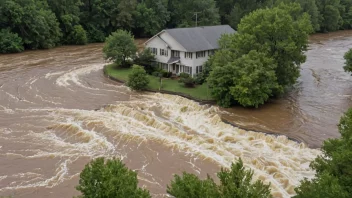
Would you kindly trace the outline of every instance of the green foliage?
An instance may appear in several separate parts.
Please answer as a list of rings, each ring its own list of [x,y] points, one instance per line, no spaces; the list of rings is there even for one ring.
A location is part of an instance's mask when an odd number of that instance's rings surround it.
[[[149,84],[149,80],[146,71],[140,66],[134,65],[131,73],[128,77],[127,86],[134,90],[141,90],[145,89],[148,85]]]
[[[155,60],[155,56],[148,48],[146,49],[145,49],[137,55],[134,59],[134,64],[143,66],[148,74],[152,74],[156,69],[156,66],[154,66]]]
[[[312,181],[305,180],[300,187],[296,189],[297,197],[311,197],[315,198],[322,197],[352,197],[352,109],[349,109],[342,117],[338,126],[341,138],[337,139],[330,139],[324,142],[322,147],[323,155],[318,157],[311,163],[311,167],[316,171],[316,176],[317,178]]]
[[[138,184],[137,173],[133,171],[128,169],[120,160],[116,159],[109,159],[105,161],[104,158],[97,158],[86,165],[80,175],[79,185],[75,188],[83,194],[79,197],[86,198],[118,197],[145,198],[149,198],[151,197],[148,191],[137,187]]]
[[[11,31],[7,29],[3,29],[1,30],[0,31],[0,53],[11,53],[20,52],[24,50],[23,45],[22,39],[18,36],[18,34],[10,32]]]
[[[80,18],[79,19],[80,13],[80,7],[82,4],[80,0],[47,0],[48,4],[50,8],[55,14],[60,24],[61,31],[63,35],[62,41],[61,42],[65,44],[85,44],[88,42],[83,39],[82,41],[82,37],[78,37],[76,41],[75,34],[80,34],[82,35],[83,30],[79,30],[79,33],[77,28],[79,27],[83,29],[79,24]]]
[[[128,66],[128,64],[127,59],[130,58],[134,57],[137,51],[137,48],[134,42],[134,38],[131,34],[131,33],[124,30],[118,30],[110,35],[106,40],[105,46],[104,46],[103,50],[105,59],[110,61],[114,61],[118,66],[124,67]]]
[[[264,53],[260,53],[256,51],[250,51],[249,53],[238,58],[232,58],[228,51],[223,50],[216,53],[217,58],[213,61],[213,70],[210,74],[208,81],[212,89],[212,94],[219,104],[219,105],[227,107],[236,102],[244,106],[252,106],[257,107],[265,102],[273,95],[273,91],[279,87],[275,73],[275,70],[277,66],[272,59],[267,57]],[[224,64],[222,57],[228,58]]]
[[[2,21],[3,26],[10,28],[13,33],[17,33],[22,39],[25,47],[29,49],[43,49],[55,47],[59,42],[62,35],[59,26],[59,24],[54,13],[50,10],[48,5],[47,5],[46,1],[32,0],[3,0],[0,6],[0,17]]]
[[[152,36],[154,35],[163,29],[166,25],[170,18],[170,13],[167,9],[167,5],[166,1],[162,0],[147,0],[142,2],[137,5],[135,17],[136,25],[135,34],[145,36]]]
[[[223,169],[217,174],[220,181],[220,185],[217,185],[209,176],[204,180],[200,180],[196,175],[185,173],[183,173],[182,177],[177,175],[174,176],[174,180],[172,180],[170,186],[167,186],[167,192],[171,195],[178,198],[202,198],[204,197],[215,198],[219,197],[224,198],[243,197],[258,198],[262,198],[271,197],[270,192],[269,185],[264,185],[261,181],[257,181],[252,184],[253,172],[244,168],[242,160],[237,163],[232,165],[230,170]]]
[[[219,44],[221,48],[208,62],[211,66],[212,71],[209,76],[208,81],[212,89],[212,94],[216,99],[220,105],[228,107],[234,103],[238,103],[244,106],[252,106],[257,107],[265,102],[272,96],[281,93],[286,86],[293,85],[299,76],[299,65],[307,60],[303,52],[307,50],[308,42],[308,35],[312,30],[308,14],[302,14],[299,4],[281,4],[270,9],[260,9],[253,12],[243,18],[238,26],[238,33],[231,35],[225,35],[220,39]]]
[[[346,52],[344,56],[345,62],[344,70],[347,72],[352,72],[352,49],[351,49],[347,52]]]
[[[70,33],[68,37],[69,42],[67,43],[81,45],[87,44],[88,40],[87,37],[86,32],[81,25],[76,25],[73,27],[73,31],[71,32]]]
[[[249,50],[255,50],[266,53],[268,56],[273,58],[277,66],[276,71],[276,76],[281,87],[289,86],[294,84],[299,76],[299,70],[300,64],[304,63],[306,59],[304,52],[307,50],[308,44],[308,35],[313,31],[308,14],[299,15],[301,9],[299,4],[280,4],[280,6],[270,9],[262,9],[254,11],[242,19],[238,31],[240,35],[235,41],[234,39],[235,47],[239,48],[240,54],[249,52]]]
[[[219,10],[216,6],[215,0],[179,0],[177,1],[171,1],[172,8],[168,8],[173,11],[171,14],[171,26],[176,27],[194,27],[196,24],[196,17],[195,13],[197,13],[198,26],[203,26],[216,25],[220,24],[220,19]]]

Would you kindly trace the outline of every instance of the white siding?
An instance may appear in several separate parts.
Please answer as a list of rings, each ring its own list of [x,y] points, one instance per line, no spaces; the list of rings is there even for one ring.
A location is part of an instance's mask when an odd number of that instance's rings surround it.
[[[171,51],[172,50],[180,51],[180,65],[182,65],[192,67],[192,75],[194,76],[196,73],[196,66],[204,66],[205,62],[209,59],[209,54],[207,50],[205,53],[205,57],[202,57],[196,58],[196,52],[192,52],[192,59],[190,58],[185,58],[185,54],[186,50],[172,37],[167,33],[166,32],[162,32],[162,33],[150,40],[146,45],[147,48],[157,48],[157,53],[156,58],[157,62],[163,63],[167,63],[169,59],[170,59],[172,54]],[[168,56],[161,56],[160,53],[160,49],[163,49],[168,50]]]
[[[164,32],[159,35],[163,40],[167,42],[172,50],[182,51],[186,51],[184,47],[180,45],[177,41],[166,32]]]
[[[146,48],[157,48],[157,55],[155,56],[157,61],[163,63],[167,63],[171,56],[171,52],[168,48],[167,44],[162,40],[158,37],[156,36],[146,44]],[[160,53],[160,49],[163,49],[168,50],[168,56],[161,56]]]

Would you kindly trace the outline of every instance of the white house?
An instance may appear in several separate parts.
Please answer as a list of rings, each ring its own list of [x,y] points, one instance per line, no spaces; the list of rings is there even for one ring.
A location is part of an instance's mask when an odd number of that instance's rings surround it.
[[[160,32],[147,41],[145,42],[145,46],[151,50],[154,55],[155,53],[156,60],[159,66],[165,70],[177,75],[184,72],[193,76],[198,73],[202,72],[203,66],[210,56],[219,48],[218,41],[222,34],[231,34],[236,32],[229,25],[220,25],[218,26],[211,26],[187,28],[166,29]]]

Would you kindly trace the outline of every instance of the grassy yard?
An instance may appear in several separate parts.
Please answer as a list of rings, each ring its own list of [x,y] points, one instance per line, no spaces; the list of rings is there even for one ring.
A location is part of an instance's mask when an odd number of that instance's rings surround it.
[[[194,88],[187,88],[182,84],[184,83],[180,83],[176,80],[169,79],[165,78],[163,78],[162,83],[162,90],[168,91],[185,94],[197,99],[204,100],[212,100],[211,95],[210,97],[210,93],[208,90],[206,82],[202,85],[198,85]],[[110,64],[112,65],[108,65],[105,69],[106,74],[120,80],[126,81],[128,80],[128,76],[131,72],[131,69],[116,68],[114,64]],[[159,82],[159,78],[154,76],[149,75],[148,77],[150,81],[148,88],[152,90],[159,91],[160,84]]]

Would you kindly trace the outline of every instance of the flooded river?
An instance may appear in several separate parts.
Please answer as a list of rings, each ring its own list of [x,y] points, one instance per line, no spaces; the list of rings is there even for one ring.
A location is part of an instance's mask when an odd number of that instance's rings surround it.
[[[122,158],[129,168],[138,171],[140,185],[150,190],[154,197],[166,197],[165,189],[173,174],[185,171],[199,174],[203,177],[208,173],[214,177],[220,166],[228,167],[241,156],[246,166],[255,170],[254,177],[271,184],[272,192],[275,197],[288,197],[294,194],[294,188],[303,177],[313,178],[314,173],[309,167],[309,163],[321,152],[317,149],[326,138],[338,136],[336,125],[343,112],[351,105],[352,80],[349,75],[343,72],[343,55],[352,44],[352,32],[340,32],[335,34],[317,35],[312,37],[307,63],[302,66],[302,75],[296,87],[287,95],[259,109],[245,109],[241,108],[223,109],[213,106],[205,106],[177,96],[133,92],[123,85],[109,80],[103,76],[102,44],[94,44],[86,46],[66,46],[44,51],[30,51],[19,54],[0,55],[0,196],[27,197],[71,197],[79,194],[74,188],[78,183],[80,172],[91,159],[102,156]],[[277,136],[240,129],[223,122],[221,118],[247,129],[280,134],[285,136]],[[300,143],[288,139],[287,137],[304,142]]]

